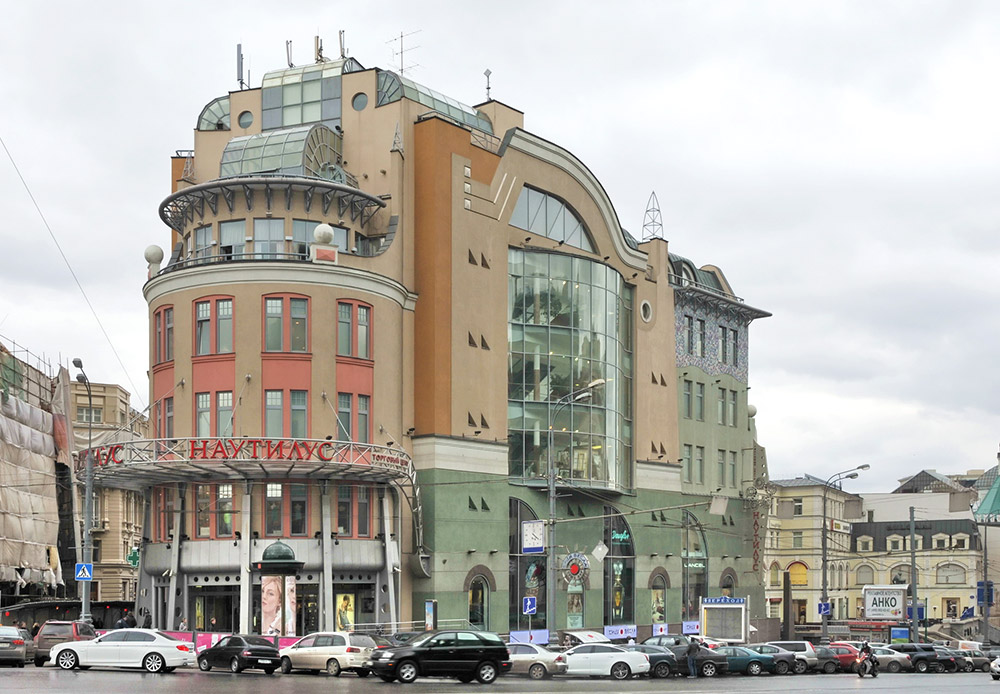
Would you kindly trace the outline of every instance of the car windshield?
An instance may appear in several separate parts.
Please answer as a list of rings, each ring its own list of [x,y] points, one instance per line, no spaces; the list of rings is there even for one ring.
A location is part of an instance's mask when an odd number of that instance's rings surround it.
[[[497,634],[490,632],[477,632],[477,636],[484,642],[489,645],[504,645],[502,640]]]
[[[20,636],[20,632],[16,628],[12,627],[0,627],[0,636],[9,636],[16,637]]]
[[[349,635],[351,646],[360,647],[372,648],[376,647],[376,643],[370,636],[363,634],[357,634],[353,633]]]
[[[155,633],[162,638],[167,639],[173,641],[181,641],[176,637],[164,632],[158,631]]]
[[[426,642],[431,638],[436,635],[436,632],[428,632],[428,633],[419,635],[412,638],[406,641],[407,645],[414,645],[412,646],[422,645]]]
[[[259,636],[247,636],[243,638],[250,645],[274,647],[274,643],[269,640]]]

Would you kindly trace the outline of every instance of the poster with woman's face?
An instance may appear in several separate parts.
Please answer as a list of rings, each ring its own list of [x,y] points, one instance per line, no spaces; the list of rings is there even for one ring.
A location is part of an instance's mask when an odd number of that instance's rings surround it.
[[[261,635],[276,635],[281,633],[282,625],[282,611],[284,587],[284,576],[263,576],[261,580]]]
[[[284,580],[285,582],[285,627],[284,636],[296,636],[297,598],[297,593],[296,580],[295,576],[286,576]]]
[[[352,631],[355,623],[355,612],[354,593],[349,594],[337,594],[337,608],[336,619],[337,629],[343,631]]]

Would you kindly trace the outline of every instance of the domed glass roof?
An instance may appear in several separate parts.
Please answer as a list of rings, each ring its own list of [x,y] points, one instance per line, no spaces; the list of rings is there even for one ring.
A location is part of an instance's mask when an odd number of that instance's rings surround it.
[[[294,552],[290,546],[278,540],[263,550],[262,561],[270,561],[291,562],[295,561],[295,557]]]

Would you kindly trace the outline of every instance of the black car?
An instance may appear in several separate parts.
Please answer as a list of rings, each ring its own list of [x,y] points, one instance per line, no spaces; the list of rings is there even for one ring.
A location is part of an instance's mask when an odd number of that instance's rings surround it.
[[[651,636],[643,641],[641,645],[661,646],[672,652],[675,656],[677,672],[683,675],[698,675],[709,677],[727,673],[729,669],[728,659],[706,647],[701,648],[696,658],[696,673],[689,673],[686,653],[691,640],[685,635],[676,635],[662,634]]]
[[[915,671],[920,673],[933,672],[939,672],[943,671],[945,667],[943,663],[938,663],[938,656],[932,644],[906,642],[908,643],[895,643],[888,646],[892,650],[909,655]]]
[[[779,647],[768,644],[750,644],[745,647],[756,652],[772,656],[775,666],[775,674],[781,675],[790,674],[795,674],[796,659],[794,653]]]
[[[247,669],[260,669],[270,676],[280,664],[279,651],[273,642],[266,638],[258,635],[232,635],[223,638],[217,643],[201,652],[197,659],[199,669],[206,672],[215,667],[227,667],[235,674]]]
[[[499,676],[508,672],[512,666],[506,644],[499,636],[490,632],[468,631],[436,631],[423,634],[400,646],[374,650],[367,666],[384,681],[391,682],[397,679],[403,683],[411,683],[419,676],[456,677],[460,682],[468,683],[475,679],[484,684],[492,683]]]
[[[648,656],[650,667],[650,676],[654,678],[666,678],[678,671],[677,661],[674,653],[665,647],[652,645],[641,644],[637,644],[621,646],[626,650],[644,653]]]

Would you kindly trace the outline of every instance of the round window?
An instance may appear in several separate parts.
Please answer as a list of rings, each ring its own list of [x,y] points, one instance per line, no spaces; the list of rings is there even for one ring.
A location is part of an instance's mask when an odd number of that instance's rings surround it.
[[[360,92],[355,94],[352,100],[352,107],[357,111],[361,111],[365,109],[367,105],[368,101],[367,93]]]
[[[238,123],[241,128],[248,128],[253,124],[254,118],[253,114],[249,111],[244,111],[239,114],[238,119]]]
[[[647,323],[651,321],[653,313],[651,305],[649,301],[642,301],[640,305],[640,315],[643,321]]]

